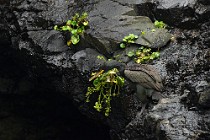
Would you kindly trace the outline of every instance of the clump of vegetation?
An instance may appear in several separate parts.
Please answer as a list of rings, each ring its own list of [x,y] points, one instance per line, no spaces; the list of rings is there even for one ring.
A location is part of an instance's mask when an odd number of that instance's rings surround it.
[[[120,47],[123,48],[124,48],[131,43],[135,43],[135,40],[138,39],[138,36],[133,34],[129,34],[129,35],[124,37],[123,39],[123,43],[120,44]]]
[[[101,55],[98,55],[97,58],[98,59],[106,61],[105,57]]]
[[[127,55],[130,57],[134,58],[134,61],[137,63],[143,63],[159,58],[160,54],[159,52],[153,52],[152,53],[151,48],[147,48],[142,46],[143,47],[141,47],[135,51],[136,50],[129,51]]]
[[[62,31],[69,31],[71,33],[71,37],[70,40],[67,41],[67,45],[70,46],[72,44],[77,44],[80,40],[80,35],[84,33],[85,29],[88,25],[89,22],[88,22],[87,18],[88,14],[86,12],[81,15],[80,15],[77,13],[74,15],[72,19],[67,21],[66,24],[66,25],[59,27],[56,25],[54,27],[55,30]]]
[[[165,28],[166,26],[166,24],[162,21],[157,21],[157,19],[154,23],[155,27],[158,28]]]
[[[89,81],[93,81],[93,85],[92,87],[88,87],[86,95],[86,102],[90,102],[90,96],[94,93],[98,94],[98,98],[96,102],[95,103],[94,107],[98,112],[104,111],[105,116],[109,116],[109,114],[111,111],[111,100],[114,96],[115,97],[120,94],[120,89],[124,84],[124,78],[117,75],[118,71],[119,73],[118,69],[114,68],[113,69],[106,72],[103,71],[105,70],[102,70],[96,73],[92,73],[92,76],[89,80]]]
[[[143,46],[139,48],[140,49],[129,51],[126,55],[132,58],[133,58],[136,63],[145,63],[152,60],[159,58],[160,54],[159,52],[153,52],[152,53],[151,48],[143,47]],[[133,34],[129,34],[129,35],[124,37],[123,39],[123,43],[120,44],[121,49],[122,48],[126,48],[126,47],[130,45],[128,44],[135,43],[135,41],[138,37],[138,36]],[[144,31],[143,34],[140,35],[143,35],[146,33]]]

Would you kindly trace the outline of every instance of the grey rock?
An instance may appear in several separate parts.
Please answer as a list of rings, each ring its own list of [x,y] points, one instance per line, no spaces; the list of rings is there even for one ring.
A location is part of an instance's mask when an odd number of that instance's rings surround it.
[[[209,113],[209,91],[204,82],[209,83],[210,56],[206,53],[209,52],[209,9],[208,2],[192,0],[185,1],[147,0],[143,1],[137,0],[106,0],[102,1],[96,0],[79,0],[75,1],[71,0],[61,0],[57,1],[53,0],[18,0],[9,2],[11,7],[9,10],[12,16],[0,8],[0,14],[1,18],[0,25],[2,43],[8,45],[12,42],[12,46],[0,47],[1,52],[0,59],[1,65],[0,74],[2,87],[0,88],[1,92],[7,92],[6,88],[22,86],[24,88],[15,88],[11,93],[26,92],[30,89],[31,83],[25,79],[21,80],[20,78],[26,75],[32,79],[32,85],[38,85],[37,91],[50,91],[64,93],[71,99],[83,114],[89,117],[103,122],[111,128],[112,135],[112,139],[126,139],[130,140],[149,139],[209,139],[210,120]],[[160,73],[163,78],[163,82],[164,90],[160,93],[166,97],[157,104],[150,102],[146,108],[142,116],[136,116],[140,108],[139,104],[134,95],[134,89],[133,84],[126,80],[125,85],[121,91],[122,93],[116,100],[112,100],[112,112],[108,118],[89,108],[93,107],[84,103],[84,94],[87,88],[87,80],[83,77],[89,77],[90,72],[104,67],[122,66],[116,60],[131,64],[130,59],[126,55],[127,51],[133,47],[124,50],[120,50],[119,45],[123,37],[131,33],[140,35],[142,31],[146,31],[145,35],[139,37],[137,46],[142,45],[160,48],[161,57],[151,63]],[[72,17],[75,12],[82,12],[85,11],[89,12],[90,28],[84,36],[87,46],[98,50],[88,49],[84,49],[83,45],[70,48],[66,46],[66,42],[60,32],[52,31],[54,24],[62,24]],[[172,27],[169,31],[175,35],[174,41],[163,47],[170,38],[166,31],[157,29],[154,33],[149,31],[155,26],[150,22],[155,20],[162,20]],[[105,55],[111,59],[113,52],[115,56],[122,54],[119,58],[115,57],[110,63],[100,59],[97,59],[97,55],[107,54]],[[16,67],[16,63],[24,70],[21,75]],[[12,75],[12,79],[18,79],[16,83],[6,77]],[[183,94],[188,93],[188,95],[182,98],[176,98]],[[155,96],[151,98],[159,101],[159,97]],[[14,63],[9,62],[14,55]],[[185,28],[186,30],[180,29],[175,27]],[[30,52],[26,54],[26,49]],[[18,138],[23,135],[20,133]],[[189,28],[195,28],[190,31]],[[9,131],[9,137],[12,131]],[[4,69],[7,67],[11,69]]]
[[[186,108],[180,103],[180,99],[185,98],[185,96],[181,96],[183,97],[170,99],[166,98],[161,99],[158,104],[153,107],[150,113],[149,113],[145,116],[142,117],[142,119],[147,119],[143,122],[142,123],[140,118],[136,118],[132,121],[126,126],[126,130],[130,133],[131,133],[133,127],[134,128],[139,131],[140,131],[140,136],[138,135],[126,135],[127,139],[137,139],[141,138],[141,135],[143,135],[148,132],[145,128],[151,129],[149,130],[151,131],[149,132],[154,131],[159,136],[157,137],[154,135],[148,135],[147,140],[148,138],[152,139],[167,139],[167,138],[171,139],[175,140],[182,139],[186,139],[197,138],[197,134],[199,131],[198,124],[198,120],[202,119],[201,118],[196,112],[188,112],[187,108]],[[165,137],[166,135],[168,137],[166,138]]]
[[[209,12],[210,10],[208,1],[198,0],[184,0],[186,1],[180,0],[175,0],[177,1],[171,0],[141,0],[143,1],[135,0],[130,1],[120,0],[114,0],[122,4],[131,5],[133,6],[137,14],[137,15],[150,17],[153,20],[162,20],[166,23],[173,26],[177,26],[183,28],[198,28],[197,24],[203,22],[208,18],[209,20]]]
[[[30,31],[28,32],[29,38],[31,38],[34,42],[36,44],[40,46],[41,46],[41,47],[45,54],[46,53],[58,53],[66,51],[68,48],[68,46],[67,46],[63,36],[62,36],[60,32],[52,30],[50,31],[46,31],[42,30],[44,31]]]
[[[199,99],[198,103],[202,106],[206,107],[210,107],[210,89],[209,88],[204,91],[200,93]]]
[[[202,92],[207,89],[208,86],[209,88],[209,83],[208,85],[207,81],[198,81],[195,85],[195,90],[197,93]]]
[[[140,37],[136,40],[136,44],[155,48],[159,48],[163,46],[170,40],[171,36],[165,29],[156,29],[151,21],[148,17],[140,16],[130,16],[126,15],[126,13],[133,10],[133,9],[127,6],[123,6],[117,2],[106,0],[100,2],[95,6],[94,10],[90,11],[90,28],[85,36],[88,41],[100,52],[107,55],[112,53],[119,48],[119,43],[123,41],[121,40],[126,36],[132,33],[138,35]],[[147,33],[143,36],[141,36],[141,32],[143,32]],[[116,10],[115,11],[114,17],[113,15],[112,10]],[[150,31],[153,29],[157,30],[154,32]]]
[[[79,51],[72,56],[72,60],[73,59],[76,66],[79,71],[83,73],[93,71],[91,70],[96,70],[103,66],[104,65],[106,61],[106,57],[105,57],[93,49],[87,48],[87,49]],[[97,57],[100,56],[105,58],[103,59],[101,59]]]
[[[210,1],[206,0],[199,0],[199,2],[205,5],[210,5]]]
[[[65,52],[53,55],[47,55],[43,56],[43,58],[47,63],[52,64],[58,67],[67,68],[72,68],[74,67],[71,59],[72,53],[68,51],[66,52]]]
[[[141,112],[136,115],[139,116],[144,112],[146,105],[148,102],[148,101],[147,97],[151,97],[154,93],[155,95],[155,91],[162,91],[163,87],[162,82],[162,80],[159,74],[155,68],[150,65],[142,65],[144,64],[139,65],[135,64],[137,65],[130,65],[126,67],[124,73],[125,77],[129,79],[131,81],[136,85],[136,96],[143,104],[141,110]]]
[[[162,82],[162,80],[159,74],[159,73],[153,66],[144,64],[135,64],[137,65],[133,65],[127,66],[124,72],[126,77],[133,82],[138,84],[144,86],[145,88],[154,89],[158,91],[161,91],[163,87]]]

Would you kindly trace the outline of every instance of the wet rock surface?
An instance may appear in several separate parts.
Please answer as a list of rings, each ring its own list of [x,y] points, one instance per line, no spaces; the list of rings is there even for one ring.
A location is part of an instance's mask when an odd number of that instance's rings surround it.
[[[39,1],[35,0],[18,0],[14,1],[1,1],[0,12],[0,54],[0,61],[1,65],[0,74],[0,96],[7,96],[11,100],[13,95],[18,98],[24,95],[30,97],[29,101],[38,93],[45,93],[52,91],[65,96],[66,103],[71,102],[86,116],[100,122],[109,127],[111,139],[117,140],[162,139],[180,140],[185,139],[210,139],[210,117],[209,104],[210,98],[209,93],[210,85],[210,39],[209,2],[201,0],[174,1],[160,0],[151,1],[123,0],[106,0],[102,1],[96,0],[77,0],[79,1],[69,0],[49,1],[43,0]],[[133,33],[140,36],[133,48],[137,48],[138,44],[151,47],[155,50],[160,49],[160,58],[149,63],[159,70],[162,77],[164,89],[161,93],[163,97],[160,101],[152,101],[152,98],[140,118],[137,114],[141,109],[141,103],[135,98],[135,90],[132,83],[127,79],[120,96],[116,100],[112,100],[112,111],[109,117],[104,116],[93,109],[94,102],[85,103],[85,93],[89,84],[88,80],[90,73],[96,70],[110,68],[115,66],[123,69],[123,65],[116,61],[117,60],[124,63],[131,63],[126,54],[129,49],[123,50],[118,47],[124,36]],[[76,12],[82,12],[87,11],[89,15],[90,28],[86,31],[79,44],[70,48],[66,45],[66,41],[69,37],[68,33],[64,33],[53,30],[53,26],[57,24],[64,24]],[[7,110],[1,109],[0,116],[1,130],[5,131],[5,135],[2,139],[12,134],[5,128],[9,121],[9,125],[16,127],[12,131],[14,135],[10,139],[18,139],[20,134],[23,135],[30,133],[29,137],[36,137],[36,139],[50,138],[52,140],[69,138],[69,135],[57,138],[54,136],[47,137],[48,131],[39,137],[22,129],[24,128],[32,128],[27,130],[32,131],[39,128],[24,122],[24,117],[16,118]],[[157,19],[161,20],[168,24],[168,30],[155,28],[152,22]],[[64,96],[58,105],[62,108],[66,108],[62,104]],[[49,122],[45,120],[40,120],[49,124],[57,122],[53,120]],[[55,132],[56,125],[48,128]],[[63,118],[68,117],[68,113],[64,111]],[[61,131],[68,131],[68,125]],[[57,102],[57,97],[55,97],[52,104]],[[1,106],[7,105],[3,100]],[[172,34],[175,38],[170,42]],[[23,102],[30,106],[24,98]],[[35,89],[36,93],[29,93]],[[51,95],[46,94],[45,97],[51,97]],[[145,31],[145,36],[140,34]],[[116,60],[106,61],[111,58]],[[70,113],[72,108],[67,108]],[[92,140],[96,137],[90,136]],[[42,101],[45,102],[49,101],[49,99]],[[151,32],[153,28],[156,32]],[[20,115],[25,113],[20,111]],[[33,116],[39,115],[39,112]],[[105,140],[109,138],[104,136]],[[52,114],[57,112],[54,110]],[[80,137],[74,136],[79,139]]]
[[[147,16],[151,18],[153,20],[157,19],[158,20],[162,20],[170,25],[183,28],[190,28],[190,29],[199,27],[198,24],[206,22],[209,18],[209,10],[208,1],[196,0],[185,0],[187,1],[179,0],[175,0],[177,1],[171,0],[157,0],[145,1],[133,0],[129,2],[125,0],[114,0],[122,4],[132,5],[134,8],[137,15]]]
[[[122,39],[126,36],[130,34],[134,34],[139,36],[135,43],[139,45],[142,45],[154,48],[159,48],[163,46],[170,40],[171,36],[165,29],[157,29],[148,17],[138,16],[130,16],[129,13],[133,11],[133,8],[126,6],[124,6],[117,2],[114,2],[109,0],[106,0],[98,2],[94,9],[90,12],[90,28],[87,32],[86,36],[91,45],[95,47],[100,53],[106,54],[110,54],[114,52],[118,47],[120,42],[122,42]],[[147,33],[145,35],[141,35],[143,31]],[[154,30],[155,29],[154,33],[152,30]],[[112,48],[109,47],[112,46]],[[115,11],[114,13],[112,12]]]

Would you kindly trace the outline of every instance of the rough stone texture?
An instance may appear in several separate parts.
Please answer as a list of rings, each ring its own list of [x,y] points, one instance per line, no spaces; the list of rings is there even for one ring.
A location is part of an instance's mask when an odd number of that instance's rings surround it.
[[[107,57],[105,57],[96,51],[92,49],[88,48],[87,49],[76,52],[72,57],[72,58],[76,64],[78,70],[82,72],[83,73],[93,71],[99,70],[99,68],[103,67],[104,64],[105,66],[106,58]],[[98,58],[98,56],[103,57],[102,59]]]
[[[7,7],[0,6],[0,46],[1,69],[0,70],[0,95],[13,95],[30,94],[30,91],[35,88],[37,92],[42,91],[42,93],[51,91],[63,94],[70,99],[79,110],[88,117],[96,120],[110,127],[110,133],[111,139],[117,140],[160,139],[169,139],[173,140],[186,139],[209,139],[210,120],[209,101],[210,65],[210,48],[209,50],[210,38],[209,3],[201,0],[174,1],[160,0],[141,1],[133,0],[128,1],[124,0],[106,0],[102,1],[96,0],[85,1],[61,0],[57,1],[53,0],[16,0],[9,3],[6,1],[0,1]],[[126,85],[123,87],[121,95],[117,98],[112,100],[112,111],[109,117],[106,117],[101,113],[96,112],[93,108],[94,100],[89,104],[85,102],[85,94],[88,84],[89,74],[94,70],[102,68],[107,69],[115,66],[123,68],[123,64],[118,63],[114,60],[110,62],[103,62],[105,61],[97,58],[98,55],[104,55],[105,59],[112,58],[126,63],[130,63],[130,59],[124,54],[131,49],[136,49],[138,45],[152,46],[155,50],[160,47],[160,58],[150,63],[156,67],[160,72],[163,81],[164,89],[162,93],[163,97],[158,103],[151,100],[142,115],[138,117],[135,115],[141,110],[141,104],[134,95],[135,91],[132,84],[126,80]],[[81,43],[70,48],[65,45],[66,41],[69,37],[67,33],[53,31],[54,24],[63,24],[76,12],[82,12],[86,10],[89,14],[90,26],[82,38]],[[119,44],[124,37],[130,33],[140,35],[142,31],[146,31],[145,36],[140,36],[136,44],[131,47],[124,50],[119,49]],[[168,34],[165,29],[156,29],[155,33],[149,31],[155,27],[152,23],[155,19],[162,20],[171,26]],[[15,135],[21,135],[23,126],[22,121],[15,120],[13,124],[17,129],[13,131]],[[1,119],[0,122],[5,125],[14,120],[9,119],[5,120]],[[171,36],[169,33],[173,34],[175,38],[172,43],[168,43]],[[4,112],[1,118],[4,118]]]
[[[119,43],[123,41],[121,40],[126,36],[132,33],[139,36],[139,37],[136,42],[136,44],[142,45],[154,48],[159,48],[163,46],[170,40],[171,36],[165,29],[156,29],[151,21],[148,17],[136,16],[129,16],[129,12],[133,11],[133,8],[119,4],[119,3],[108,0],[104,0],[97,3],[94,8],[90,13],[90,29],[87,31],[86,38],[90,43],[93,46],[100,52],[107,55],[113,53],[119,47]],[[141,35],[143,31],[147,33],[145,35]],[[157,30],[154,32],[150,31],[153,29]]]
[[[134,7],[136,15],[147,16],[151,18],[153,20],[162,20],[170,25],[179,27],[184,28],[192,29],[193,28],[198,28],[199,23],[204,23],[205,21],[209,19],[209,1],[197,0],[175,0],[177,1],[171,0],[148,0],[150,1],[142,0],[143,1],[135,0],[130,1],[122,0],[114,0],[122,4],[131,5]]]

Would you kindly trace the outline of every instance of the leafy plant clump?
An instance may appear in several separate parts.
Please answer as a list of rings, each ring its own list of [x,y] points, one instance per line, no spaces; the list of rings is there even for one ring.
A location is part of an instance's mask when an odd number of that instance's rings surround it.
[[[165,28],[166,26],[166,24],[162,21],[157,21],[157,19],[154,23],[155,27],[158,28]]]
[[[124,37],[123,39],[123,43],[120,44],[120,47],[123,48],[124,48],[131,43],[135,43],[135,40],[138,39],[138,36],[133,34],[129,34],[129,35]]]
[[[138,63],[143,63],[159,58],[160,54],[159,52],[151,52],[151,48],[147,48],[142,46],[142,48],[141,46],[138,50],[134,51],[135,50],[129,51],[127,55],[130,57],[133,57],[135,62]]]
[[[96,93],[98,95],[97,102],[95,102],[95,104],[94,108],[99,112],[101,112],[103,109],[105,113],[105,116],[109,116],[109,114],[111,111],[111,101],[112,97],[115,97],[120,94],[120,89],[124,84],[124,78],[117,75],[118,71],[119,73],[118,69],[114,68],[113,69],[108,71],[104,73],[104,70],[102,70],[96,73],[92,73],[92,77],[88,80],[91,81],[93,81],[93,85],[92,87],[88,87],[86,95],[86,102],[90,102],[90,96],[94,93]]]
[[[80,40],[80,35],[84,33],[85,29],[88,25],[89,21],[88,23],[87,16],[89,15],[85,12],[81,15],[80,15],[77,13],[74,15],[72,19],[67,21],[66,24],[66,25],[59,27],[57,26],[59,25],[55,25],[54,28],[55,30],[62,31],[69,31],[71,33],[71,37],[70,40],[67,41],[67,45],[70,46],[72,44],[77,44]]]

